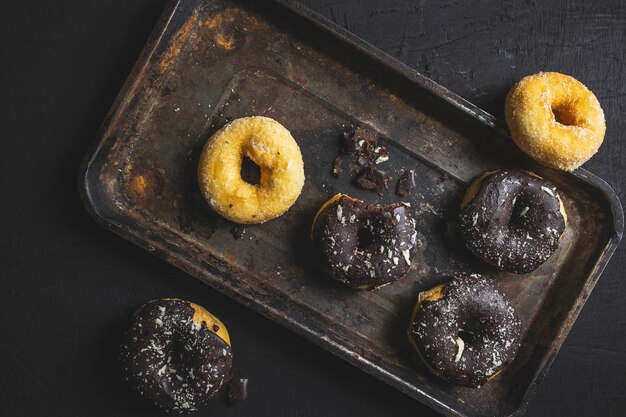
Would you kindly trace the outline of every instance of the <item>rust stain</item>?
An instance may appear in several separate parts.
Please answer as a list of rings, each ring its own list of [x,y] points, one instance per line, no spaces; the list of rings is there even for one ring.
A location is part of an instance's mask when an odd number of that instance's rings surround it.
[[[162,73],[169,69],[175,61],[189,37],[192,29],[196,24],[198,20],[198,10],[195,10],[188,20],[185,23],[177,32],[174,36],[168,48],[164,53],[159,63],[159,68]]]
[[[204,30],[203,36],[209,41],[210,45],[222,52],[230,53],[239,49],[244,45],[246,37],[245,33],[246,29],[249,25],[247,20],[236,11],[228,9],[220,13],[211,13],[199,23],[199,27]]]
[[[388,94],[387,96],[390,100],[393,103],[397,105],[405,105],[405,101],[396,95],[394,94]]]
[[[228,264],[233,265],[240,259],[240,257],[229,251],[225,251],[222,253],[222,257]]]
[[[164,190],[165,186],[163,175],[158,169],[148,164],[140,164],[136,165],[130,165],[126,170],[125,193],[128,198],[133,201],[142,201],[154,199],[160,197]]]
[[[308,78],[304,70],[301,66],[295,65],[291,62],[290,69],[290,78],[297,83],[301,85],[305,85],[308,84]]]
[[[240,46],[241,42],[240,37],[235,33],[228,33],[220,32],[215,35],[215,41],[216,45],[227,51],[231,51],[236,49]]]
[[[134,189],[136,193],[140,194],[144,194],[147,188],[151,185],[149,180],[145,179],[147,178],[142,175],[140,175],[135,178],[134,185]]]
[[[220,14],[216,14],[212,15],[209,15],[204,21],[200,23],[200,26],[204,26],[209,29],[214,29],[221,24],[222,20],[222,15]]]

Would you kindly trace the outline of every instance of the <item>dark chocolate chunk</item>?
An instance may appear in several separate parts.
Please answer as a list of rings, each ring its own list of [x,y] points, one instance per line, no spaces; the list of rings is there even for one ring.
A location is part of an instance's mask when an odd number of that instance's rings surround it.
[[[238,240],[242,238],[245,233],[246,230],[244,225],[238,224],[234,226],[231,231],[234,238]]]
[[[344,133],[342,136],[342,148],[345,153],[354,155],[365,154],[370,150],[377,146],[377,132],[371,128],[365,126],[361,126],[355,129],[354,134]]]
[[[228,400],[231,405],[234,405],[243,401],[247,399],[247,387],[248,379],[244,378],[233,378],[230,383],[228,394]]]
[[[335,177],[340,177],[342,173],[342,158],[338,156],[334,159],[333,164],[333,170],[332,172]]]
[[[415,174],[413,170],[409,170],[404,172],[402,176],[398,179],[396,187],[396,194],[403,197],[410,196],[413,192],[416,186],[415,179]]]
[[[370,127],[366,126],[360,126],[351,134],[347,132],[342,135],[341,149],[344,153],[354,155],[357,166],[352,169],[353,173],[359,174],[356,180],[356,184],[360,187],[366,189],[375,190],[381,195],[391,178],[385,172],[374,167],[374,165],[387,161],[389,157],[387,149],[377,144],[378,133]],[[337,170],[337,166],[342,161],[338,156],[333,165],[333,173],[337,178],[341,173],[341,169]]]
[[[341,147],[343,152],[347,154],[356,154],[358,148],[360,148],[354,135],[345,131],[341,136]]]
[[[375,190],[376,188],[376,183],[375,179],[368,175],[367,171],[363,171],[359,177],[358,176],[356,182],[358,186],[364,189]]]
[[[356,160],[356,163],[360,166],[366,166],[371,162],[363,155],[359,155]]]
[[[388,188],[388,184],[392,177],[384,171],[371,166],[367,166],[360,174],[356,180],[357,185],[362,188],[372,190],[376,190],[381,196],[384,189]]]
[[[377,141],[378,133],[373,129],[367,126],[359,126],[352,135],[345,133],[342,136],[342,149],[344,153],[355,155],[357,164],[364,166],[374,163],[385,162],[388,158],[388,152],[386,148],[378,145]]]
[[[389,155],[387,150],[385,147],[379,146],[381,147],[376,148],[376,158],[373,162],[377,164],[387,161],[389,159]]]

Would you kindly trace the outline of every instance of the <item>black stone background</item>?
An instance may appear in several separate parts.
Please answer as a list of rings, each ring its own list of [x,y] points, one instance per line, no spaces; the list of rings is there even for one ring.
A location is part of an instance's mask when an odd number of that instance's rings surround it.
[[[0,0],[0,416],[137,416],[162,415],[123,386],[118,376],[115,356],[120,328],[134,308],[145,301],[167,295],[194,299],[227,321],[237,348],[237,368],[251,379],[249,401],[232,408],[219,399],[195,415],[246,416],[336,416],[437,415],[424,406],[211,289],[160,260],[100,228],[88,216],[77,197],[76,178],[78,163],[113,101],[164,6],[165,0]],[[575,76],[596,93],[606,113],[608,131],[603,148],[585,167],[608,181],[626,202],[626,144],[623,140],[626,106],[626,3],[622,1],[514,1],[304,0],[305,4],[497,116],[501,117],[505,93],[519,77],[542,70],[558,70]],[[527,412],[529,416],[626,416],[626,248],[622,244],[603,275]]]

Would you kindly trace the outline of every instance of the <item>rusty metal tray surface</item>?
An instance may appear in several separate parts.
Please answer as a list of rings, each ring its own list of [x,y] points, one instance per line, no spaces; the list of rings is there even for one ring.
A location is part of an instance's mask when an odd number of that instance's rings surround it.
[[[170,2],[86,157],[81,174],[81,188],[88,209],[102,225],[415,398],[447,415],[492,416],[521,414],[537,383],[542,379],[620,239],[624,218],[617,196],[605,182],[582,169],[572,173],[556,172],[536,165],[516,149],[499,123],[490,115],[328,21],[289,1],[188,0]],[[318,207],[330,196],[341,191],[372,202],[385,203],[397,200],[390,188],[383,197],[355,187],[348,174],[336,180],[331,174],[331,164],[338,151],[338,137],[347,127],[367,124],[377,131],[389,149],[390,160],[383,165],[396,179],[406,168],[415,170],[418,181],[417,192],[407,199],[415,210],[421,244],[408,276],[394,284],[373,292],[349,290],[326,276],[310,257],[309,226]],[[439,283],[446,274],[474,270],[497,279],[524,321],[523,347],[513,364],[497,379],[480,389],[457,388],[437,380],[413,358],[405,334],[411,308],[418,292]],[[277,119],[290,130],[302,149],[307,181],[298,202],[282,217],[261,225],[249,226],[243,238],[237,241],[231,233],[233,225],[211,212],[197,188],[196,169],[198,154],[207,138],[230,119],[259,114]],[[561,191],[569,217],[568,227],[554,256],[534,273],[520,276],[499,272],[473,259],[460,243],[457,221],[458,206],[467,184],[484,171],[500,168],[533,169],[553,181]]]

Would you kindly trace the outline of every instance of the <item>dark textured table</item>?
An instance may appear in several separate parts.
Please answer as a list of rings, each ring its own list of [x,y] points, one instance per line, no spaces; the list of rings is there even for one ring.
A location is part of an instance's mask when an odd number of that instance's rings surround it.
[[[227,322],[236,346],[237,369],[251,379],[249,401],[231,408],[220,398],[196,415],[253,416],[333,416],[436,415],[424,406],[225,297],[142,250],[99,228],[85,212],[78,197],[76,178],[80,159],[113,101],[166,2],[162,0],[50,1],[3,0],[0,4],[0,416],[117,416],[162,415],[127,389],[119,377],[116,355],[120,331],[134,308],[147,300],[165,296],[190,298],[206,306]],[[626,202],[626,143],[622,137],[626,128],[626,3],[622,1],[455,1],[304,0],[307,5],[500,118],[506,92],[517,78],[542,70],[557,70],[573,75],[595,92],[605,110],[609,130],[602,149],[585,167],[609,182]],[[626,247],[622,244],[603,275],[528,410],[528,416],[625,416],[626,412],[626,284],[623,271],[626,260]]]

